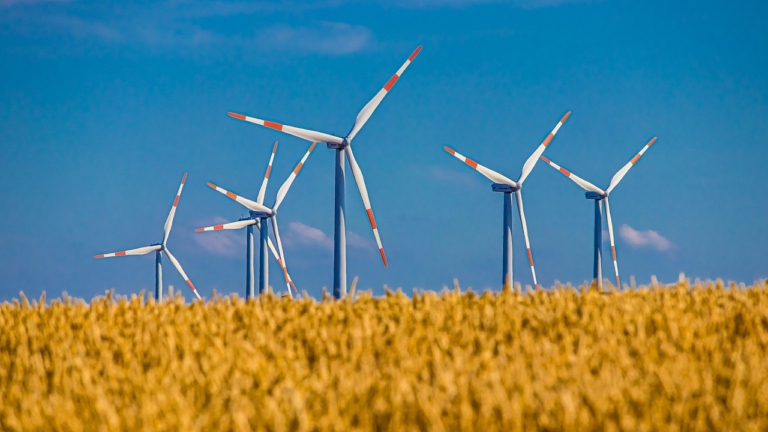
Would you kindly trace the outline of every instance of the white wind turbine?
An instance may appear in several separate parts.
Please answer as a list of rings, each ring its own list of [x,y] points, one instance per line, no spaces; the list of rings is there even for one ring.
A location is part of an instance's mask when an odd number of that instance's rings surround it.
[[[184,186],[187,175],[185,172],[171,209],[164,226],[164,233],[162,243],[154,244],[140,248],[105,254],[95,255],[96,259],[120,256],[137,255],[144,255],[154,251],[156,254],[156,275],[155,296],[156,300],[161,300],[163,287],[162,276],[162,253],[164,252],[198,299],[202,299],[195,287],[182,268],[179,262],[171,253],[167,246],[167,241],[170,233],[182,190]]]
[[[277,219],[277,215],[278,209],[284,199],[294,180],[300,171],[316,144],[314,141],[301,160],[278,191],[274,205],[270,208],[265,206],[261,203],[250,200],[220,187],[208,181],[207,185],[217,191],[236,201],[248,209],[251,218],[260,220],[260,225],[262,240],[262,254],[261,265],[262,277],[266,278],[267,273],[266,268],[266,252],[263,250],[268,227],[267,220],[271,222],[276,240],[280,258],[281,265],[288,288],[288,295],[292,298],[291,288],[292,283],[287,272],[287,264],[284,254]],[[239,228],[246,225],[247,221],[231,222],[232,228]],[[268,282],[265,278],[264,282],[264,289],[268,286]],[[263,201],[263,197],[260,192],[260,197]]]
[[[291,126],[230,112],[227,114],[232,117],[276,130],[313,142],[326,142],[328,149],[336,149],[335,180],[335,213],[334,236],[334,297],[338,299],[346,295],[346,249],[345,194],[345,156],[348,161],[361,196],[384,266],[388,266],[386,257],[378,231],[362,172],[357,163],[352,151],[351,142],[368,120],[386,95],[421,50],[420,45],[377,94],[362,109],[357,116],[349,133],[343,137]]]
[[[249,212],[249,216],[242,218],[237,221],[203,228],[199,228],[194,231],[199,232],[238,229],[246,227],[247,249],[246,298],[253,298],[255,294],[254,239],[253,228],[254,224],[260,231],[260,261],[259,294],[262,294],[268,287],[268,257],[267,248],[271,251],[287,278],[288,290],[292,287],[296,292],[296,287],[289,275],[268,234],[268,229],[261,229],[261,218],[252,216]],[[263,205],[267,186],[271,172],[273,162],[279,142],[275,142],[256,202]]]
[[[530,266],[534,285],[538,289],[537,279],[533,261],[524,211],[521,191],[523,183],[534,167],[538,160],[571,113],[569,110],[562,118],[547,137],[527,160],[524,165],[519,179],[515,181],[472,160],[460,154],[446,146],[445,150],[474,169],[493,182],[492,187],[493,192],[502,192],[504,201],[503,232],[503,255],[502,282],[503,286],[511,286],[513,281],[512,222],[512,209],[511,194],[515,193]]]
[[[631,168],[637,163],[640,158],[650,147],[655,142],[657,138],[653,137],[636,155],[613,176],[607,189],[604,191],[593,184],[583,179],[543,156],[540,158],[569,178],[587,192],[585,194],[587,199],[595,200],[594,250],[593,279],[597,281],[599,287],[602,289],[602,201],[605,201],[605,210],[616,279],[618,289],[621,289],[620,281],[611,215],[608,197],[612,191],[619,183]]]

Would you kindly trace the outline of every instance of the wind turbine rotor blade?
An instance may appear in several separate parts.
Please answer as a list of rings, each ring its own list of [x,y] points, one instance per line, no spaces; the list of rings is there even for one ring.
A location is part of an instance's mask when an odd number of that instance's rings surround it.
[[[604,198],[605,204],[606,216],[609,234],[612,256],[616,279],[618,289],[622,289],[621,288],[616,252],[614,240],[614,234],[612,225],[612,221],[608,199],[608,197]]]
[[[223,194],[236,201],[247,208],[254,211],[262,212],[268,214],[272,214],[272,210],[263,205],[238,195],[234,193],[222,188],[215,185],[207,181],[207,185],[213,189]]]
[[[285,280],[287,285],[289,296],[293,298],[290,288],[291,288],[291,282],[288,276],[287,268],[287,264],[285,258],[282,246],[281,237],[280,237],[278,225],[275,214],[269,218],[271,219],[273,230],[276,240],[282,264],[281,268],[282,268]]]
[[[176,211],[183,188],[187,177],[187,173],[184,173],[182,180],[174,201],[171,209],[164,225],[164,235],[162,245],[166,244],[169,235],[171,230]]]
[[[309,156],[315,147],[316,143],[314,141],[301,160],[295,168],[291,173],[288,178],[279,189],[277,194],[275,203],[272,210],[276,211],[282,202],[291,186],[294,180],[300,171]]]
[[[273,122],[243,115],[231,112],[228,112],[228,115],[234,118],[256,124],[276,130],[313,142],[324,142],[341,144],[345,141],[342,138],[320,132],[294,127]]]
[[[226,230],[239,229],[247,226],[256,224],[256,220],[250,219],[249,220],[245,220],[227,223],[224,224],[195,229],[195,232],[215,231],[222,230]]]
[[[526,218],[525,217],[522,197],[520,188],[516,192],[517,203],[523,231],[527,252],[528,257],[535,289],[538,290],[539,288],[533,261],[527,228]]]
[[[268,182],[270,175],[276,151],[278,146],[277,140],[274,144],[267,169],[261,186],[257,198],[257,203],[263,204]]]
[[[202,299],[195,287],[184,271],[177,259],[173,256],[167,247],[165,247],[164,250],[169,259],[185,281],[189,287],[194,293],[199,300],[203,300]]]
[[[362,172],[357,163],[351,148],[351,144],[344,148],[348,161],[361,196],[377,245],[385,268],[388,268],[388,264],[387,260],[378,231],[364,179]]]
[[[616,187],[626,174],[638,161],[643,154],[649,149],[652,144],[656,141],[657,137],[653,137],[635,156],[632,160],[631,160],[614,175],[612,179],[606,192],[608,194]]]
[[[539,157],[545,162],[562,173],[563,174],[585,190],[598,193],[602,195],[606,195],[604,191],[593,184],[581,178],[550,160],[543,156]]]
[[[466,157],[452,149],[444,145],[445,150],[452,155],[474,169],[487,178],[495,183],[505,184],[514,188],[517,187],[517,183],[503,175],[484,166]]]
[[[283,262],[275,248],[273,243],[270,237],[268,237],[267,240],[268,247],[284,273],[287,276],[288,282],[294,289],[298,293],[297,289],[290,276]],[[256,223],[258,229],[261,230],[261,225],[258,220]]]
[[[162,249],[162,245],[154,245],[150,246],[142,247],[139,248],[117,252],[104,254],[95,255],[94,258],[98,259],[105,258],[122,256],[139,255],[144,255],[149,253],[155,251]]]
[[[569,110],[562,118],[547,137],[527,160],[524,165],[519,179],[517,184],[522,184],[534,167],[537,162],[556,134],[571,114]]]
[[[416,49],[405,62],[376,95],[362,109],[357,116],[354,124],[347,138],[351,141],[368,120],[375,110],[397,81],[418,54],[422,47],[420,46],[416,48]]]

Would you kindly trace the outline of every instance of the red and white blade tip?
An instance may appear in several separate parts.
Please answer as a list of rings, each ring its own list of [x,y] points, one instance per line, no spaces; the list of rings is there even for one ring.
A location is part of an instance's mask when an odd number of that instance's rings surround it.
[[[228,112],[227,114],[231,117],[241,120],[246,120],[246,116],[232,112]]]
[[[422,46],[418,46],[413,52],[409,58],[408,60],[412,62],[416,57],[418,55],[422,48]]]

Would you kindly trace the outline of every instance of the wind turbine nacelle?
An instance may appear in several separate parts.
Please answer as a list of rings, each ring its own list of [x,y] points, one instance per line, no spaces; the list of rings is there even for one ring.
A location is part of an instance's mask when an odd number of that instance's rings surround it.
[[[591,191],[589,191],[585,193],[585,197],[588,199],[597,200],[601,200],[605,198],[607,196]]]
[[[265,219],[269,217],[267,213],[250,210],[249,212],[250,218],[248,219]]]
[[[515,188],[506,184],[494,183],[491,185],[493,191],[496,192],[511,193],[515,192],[520,188]]]
[[[327,142],[326,144],[328,149],[333,149],[340,150],[345,148],[348,144],[345,139],[345,142],[341,143],[333,143]]]

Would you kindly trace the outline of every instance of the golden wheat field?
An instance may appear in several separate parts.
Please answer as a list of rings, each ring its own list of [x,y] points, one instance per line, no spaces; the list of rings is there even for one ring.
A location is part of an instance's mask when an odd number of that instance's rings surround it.
[[[0,430],[55,430],[64,431],[173,430],[196,431],[227,430],[470,430],[493,431],[552,430],[768,430],[768,282],[744,288],[715,282],[692,285],[683,281],[675,286],[652,286],[605,294],[592,289],[561,286],[537,293],[508,290],[478,294],[470,291],[416,292],[409,296],[389,291],[380,299],[365,293],[340,301],[267,297],[247,302],[237,297],[214,296],[209,302],[185,304],[180,297],[160,304],[139,296],[115,299],[111,294],[88,303],[78,300],[20,300],[0,306]]]

